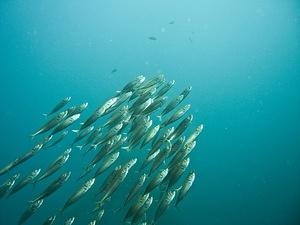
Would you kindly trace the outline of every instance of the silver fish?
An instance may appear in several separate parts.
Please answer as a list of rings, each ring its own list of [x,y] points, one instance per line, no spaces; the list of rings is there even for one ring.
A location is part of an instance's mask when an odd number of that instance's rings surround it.
[[[180,95],[170,101],[168,105],[164,108],[161,114],[161,116],[163,116],[168,113],[174,109],[180,104],[184,97],[183,95]]]
[[[144,204],[149,197],[149,193],[146,193],[146,194],[139,196],[139,197],[135,203],[129,208],[123,220],[124,222],[136,214],[138,211]]]
[[[157,93],[155,98],[159,98],[166,94],[174,85],[175,84],[175,80],[172,80],[170,81],[163,86],[161,88]]]
[[[45,189],[44,191],[35,198],[32,202],[39,201],[37,200],[43,199],[49,196],[58,190],[69,178],[71,174],[71,172],[67,172],[61,175],[56,179],[49,185]]]
[[[196,141],[194,141],[192,142],[187,144],[187,145],[185,144],[182,149],[181,149],[177,152],[169,163],[169,168],[172,168],[173,167],[183,159],[188,156],[195,147],[196,145]]]
[[[18,225],[20,225],[24,223],[39,209],[43,203],[43,199],[33,202],[31,202],[28,207],[25,211],[21,216],[18,222]]]
[[[99,210],[99,212],[97,213],[96,220],[96,224],[100,224],[101,221],[105,211],[103,210],[105,209],[103,209]]]
[[[183,174],[189,165],[191,159],[187,158],[185,159],[184,159],[174,167],[170,169],[170,171],[168,175],[168,185],[167,187],[168,189],[172,187],[179,179]]]
[[[185,99],[191,91],[192,89],[192,87],[190,86],[188,87],[181,92],[180,95],[183,95],[183,99]]]
[[[46,144],[46,148],[50,148],[56,145],[62,141],[67,135],[68,134],[68,130],[66,130],[62,132],[59,137],[58,137],[47,145]]]
[[[61,122],[67,115],[67,111],[62,111],[64,112],[61,112],[51,119],[49,120],[36,131],[35,133],[31,134],[32,139],[33,138],[37,135],[48,131],[53,128]]]
[[[133,115],[135,116],[138,115],[142,114],[145,109],[146,111],[147,107],[148,107],[152,104],[153,100],[154,99],[150,98],[142,104],[136,108],[134,110],[132,114]]]
[[[185,145],[187,145],[195,140],[199,135],[202,131],[203,130],[203,126],[202,124],[198,126],[197,126],[195,130],[186,140]]]
[[[101,132],[100,134],[102,128],[98,127],[99,128],[94,129],[94,131],[89,135],[87,139],[83,145],[77,146],[76,147],[80,149],[80,150],[86,146],[90,144],[93,144],[96,139],[101,136]]]
[[[4,197],[9,190],[11,190],[15,183],[18,178],[19,178],[20,174],[18,173],[14,175],[5,182],[0,186],[0,199]]]
[[[67,112],[67,117],[70,117],[76,114],[80,114],[87,108],[88,104],[87,102],[85,103],[83,103],[77,106],[70,107],[67,111],[68,113]]]
[[[96,177],[100,175],[106,170],[117,160],[119,156],[119,152],[115,152],[117,153],[114,153],[110,155],[106,158],[102,164],[97,170],[95,173],[94,177]]]
[[[96,225],[96,220],[92,220],[94,221],[92,221],[87,225]]]
[[[175,129],[172,135],[171,139],[174,140],[178,138],[187,128],[189,126],[193,119],[193,115],[189,115],[189,116],[185,118],[185,119],[181,121]]]
[[[50,164],[46,170],[35,182],[38,182],[48,177],[53,174],[61,168],[68,160],[70,156],[71,150],[71,148],[69,148],[60,155],[54,162]]]
[[[188,104],[183,107],[177,110],[171,117],[164,121],[161,125],[161,127],[164,127],[178,120],[179,119],[190,109],[191,105],[189,104]]]
[[[54,129],[51,133],[51,135],[53,135],[63,130],[71,125],[77,120],[79,119],[80,115],[81,114],[76,114],[67,118],[63,121],[57,126]]]
[[[66,208],[67,208],[76,202],[85,195],[88,191],[93,185],[95,181],[95,178],[92,178],[84,183],[76,192],[71,195],[71,196],[66,202],[61,210],[62,213]]]
[[[160,125],[158,125],[154,127],[148,131],[147,132],[141,145],[141,149],[142,148],[150,142],[158,132],[160,128]]]
[[[162,107],[166,102],[167,98],[168,97],[164,96],[159,98],[154,99],[152,103],[142,112],[142,114],[147,115],[148,115]]]
[[[56,216],[55,215],[53,216],[49,216],[51,217],[47,218],[43,224],[44,225],[51,225],[55,222]]]
[[[64,107],[71,99],[71,97],[67,97],[63,99],[58,103],[57,104],[49,113],[45,114],[42,115],[47,116],[54,114],[55,113]]]
[[[158,173],[149,183],[146,188],[144,192],[144,194],[149,193],[153,190],[164,180],[168,173],[168,168],[167,168],[163,170]]]
[[[151,168],[150,171],[149,175],[150,175],[157,169],[162,165],[163,161],[167,158],[170,153],[172,145],[169,142],[168,144],[165,148],[161,150],[157,156],[156,156],[154,160]]]
[[[102,105],[96,109],[94,113],[84,122],[80,128],[81,130],[91,125],[96,122],[99,118],[103,116],[106,110],[110,108],[118,99],[118,97],[114,97],[108,100]]]
[[[154,221],[154,223],[155,225],[157,221],[164,213],[166,211],[173,200],[175,196],[176,192],[174,191],[170,191],[166,193],[161,200],[159,205],[157,209],[156,209]]]
[[[126,84],[123,89],[119,92],[119,96],[120,95],[127,92],[133,92],[145,81],[145,77],[142,75],[137,76],[134,80],[133,80]]]
[[[195,172],[193,171],[191,172],[190,172],[184,181],[178,193],[176,201],[175,206],[179,206],[178,205],[187,194],[189,191],[194,182],[195,178]]]
[[[143,89],[150,88],[150,87],[159,85],[163,83],[164,81],[165,83],[165,78],[163,74],[162,74],[155,76],[149,79],[144,82],[143,83],[139,88],[139,89]]]
[[[110,107],[105,111],[104,115],[108,114],[113,111],[115,110],[121,105],[125,102],[131,97],[133,93],[131,91],[129,92],[124,93],[120,95],[119,95],[116,102]]]
[[[146,212],[148,211],[151,206],[153,202],[153,197],[151,196],[150,198],[149,196],[143,205],[134,215],[131,222],[132,225],[137,224],[139,223],[141,219],[145,216]]]
[[[128,195],[124,203],[124,207],[125,206],[136,196],[143,185],[147,177],[146,173],[145,175],[144,173],[143,176],[142,174],[134,184],[130,190]]]
[[[77,135],[73,142],[72,141],[72,145],[70,146],[72,146],[76,143],[84,138],[92,132],[94,128],[94,126],[91,126],[83,130],[71,130],[76,133],[77,133]]]
[[[14,194],[19,191],[34,180],[39,174],[41,170],[42,169],[37,169],[32,172],[27,176],[20,181],[15,185],[13,187],[10,193],[9,192],[9,196]]]
[[[142,166],[141,166],[140,170],[144,169],[151,161],[155,159],[160,152],[160,149],[157,150],[157,151],[152,154],[148,154],[146,158],[143,162]]]

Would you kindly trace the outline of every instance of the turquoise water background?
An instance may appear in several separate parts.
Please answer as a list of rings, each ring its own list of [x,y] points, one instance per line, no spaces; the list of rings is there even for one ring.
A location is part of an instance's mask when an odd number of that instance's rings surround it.
[[[196,170],[196,180],[189,194],[178,209],[172,208],[160,219],[159,224],[196,225],[300,225],[300,19],[300,2],[296,0],[208,1],[133,0],[123,1],[72,1],[68,0],[38,1],[2,0],[0,4],[0,43],[1,149],[0,168],[31,148],[34,142],[28,137],[44,120],[41,114],[47,112],[57,101],[66,96],[72,96],[72,103],[77,104],[88,101],[90,106],[83,115],[84,119],[100,104],[138,74],[143,74],[147,77],[163,72],[168,80],[176,79],[176,83],[170,94],[174,96],[187,86],[192,85],[193,89],[187,100],[191,103],[194,116],[193,126],[204,123],[204,130],[192,155],[190,168]],[[73,179],[47,200],[38,212],[26,224],[39,224],[61,207],[71,192],[79,185],[76,180],[83,167],[81,154],[78,149],[73,149],[70,161],[60,173],[69,169],[74,173]],[[55,175],[34,188],[29,186],[10,198],[0,200],[0,225],[15,224],[31,199],[53,180]],[[0,178],[1,183],[17,171],[24,175],[36,168],[44,168],[66,148],[72,139],[68,139],[60,147],[42,152],[26,163]],[[75,224],[87,224],[90,217],[84,209],[93,207],[91,193],[67,211],[56,221],[58,225],[69,216],[78,215]],[[118,199],[126,195],[126,185],[114,195],[104,217],[103,224],[119,224],[123,211],[114,214],[112,210],[118,207]],[[152,35],[158,40],[148,40]]]

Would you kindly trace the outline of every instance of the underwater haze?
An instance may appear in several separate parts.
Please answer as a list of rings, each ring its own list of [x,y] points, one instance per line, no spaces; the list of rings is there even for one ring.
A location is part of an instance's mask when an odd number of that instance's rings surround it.
[[[113,96],[127,83],[142,73],[147,78],[163,73],[166,79],[177,81],[170,92],[170,96],[175,96],[188,86],[193,87],[186,101],[192,105],[190,110],[194,116],[191,132],[198,124],[204,124],[204,128],[192,153],[189,169],[195,171],[196,179],[189,193],[177,208],[171,206],[156,224],[168,225],[300,225],[300,20],[300,0],[255,0],[251,1],[229,0],[197,0],[178,1],[174,0],[82,1],[61,0],[43,1],[2,0],[0,4],[0,43],[1,147],[0,168],[30,149],[38,139],[31,140],[30,134],[46,121],[41,113],[46,113],[62,98],[72,95],[72,104],[89,103],[87,110],[81,116],[85,119],[101,103]],[[88,161],[77,148],[73,148],[70,160],[59,173],[36,185],[30,185],[14,195],[0,200],[0,225],[15,225],[31,200],[35,197],[63,171],[72,170],[72,179],[44,202],[42,206],[25,224],[41,224],[48,217],[57,213],[57,219],[54,224],[62,224],[68,217],[75,216],[75,225],[86,224],[92,219],[89,212],[93,207],[93,192],[89,193],[60,216],[58,212],[69,196],[85,180],[75,181]],[[1,184],[17,172],[25,175],[38,168],[44,169],[68,147],[75,135],[70,133],[66,139],[56,147],[44,151],[20,166],[0,177]],[[112,197],[107,207],[101,224],[114,225],[120,224],[126,210],[115,211],[123,204],[115,200],[124,198],[130,184],[124,184]],[[153,216],[154,210],[150,211],[149,222]]]

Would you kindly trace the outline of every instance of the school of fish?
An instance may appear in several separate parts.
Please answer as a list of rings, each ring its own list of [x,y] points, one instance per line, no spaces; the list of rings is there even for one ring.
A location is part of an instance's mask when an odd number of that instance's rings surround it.
[[[81,165],[84,169],[79,177],[75,178],[78,184],[62,205],[58,206],[60,209],[45,218],[44,225],[54,224],[57,217],[74,204],[80,204],[80,200],[91,190],[95,193],[93,201],[94,207],[86,210],[94,215],[94,219],[85,223],[91,225],[100,224],[104,215],[107,202],[114,198],[114,193],[126,186],[122,184],[128,182],[128,174],[135,174],[127,193],[116,212],[124,214],[121,222],[134,225],[158,224],[162,215],[166,213],[169,207],[178,205],[186,196],[194,182],[196,174],[194,170],[189,168],[191,152],[196,146],[197,138],[203,129],[203,125],[199,124],[192,128],[191,124],[194,116],[188,113],[192,105],[183,103],[191,91],[191,86],[187,87],[174,97],[170,98],[166,95],[175,84],[175,80],[167,81],[163,75],[157,75],[146,79],[144,75],[139,75],[127,84],[113,96],[97,107],[92,114],[83,119],[82,115],[89,103],[84,103],[64,109],[71,102],[71,97],[67,97],[58,102],[46,115],[47,121],[31,134],[32,138],[41,138],[31,149],[7,164],[0,171],[0,176],[7,175],[6,181],[0,186],[0,199],[14,195],[30,184],[36,185],[52,176],[57,178],[40,193],[33,193],[32,197],[22,215],[19,216],[18,225],[25,224],[31,224],[30,220],[55,192],[59,189],[64,188],[64,184],[69,181],[73,171],[60,172],[64,166],[71,158],[72,151],[81,151],[83,156],[90,155],[92,160],[86,165]],[[34,167],[30,174],[22,174],[18,172],[8,175],[44,149],[56,148],[65,138],[69,133],[74,133],[73,142],[43,169]],[[76,224],[77,216],[73,215],[63,223],[67,225]],[[146,216],[151,207],[154,212],[154,218]],[[96,180],[103,175],[105,180],[100,183]],[[72,132],[68,130],[71,126],[76,127]]]

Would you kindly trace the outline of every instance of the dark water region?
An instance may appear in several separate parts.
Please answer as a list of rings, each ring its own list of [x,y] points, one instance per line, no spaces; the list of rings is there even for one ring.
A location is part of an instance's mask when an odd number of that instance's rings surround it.
[[[266,224],[299,225],[300,193],[300,142],[299,135],[300,91],[300,65],[300,2],[295,0],[229,1],[134,1],[20,1],[0,1],[0,56],[1,80],[0,84],[1,106],[1,140],[2,146],[0,164],[1,168],[31,148],[38,139],[31,140],[29,135],[46,120],[41,113],[46,113],[62,98],[72,95],[72,106],[88,101],[89,105],[82,115],[82,120],[92,113],[98,105],[114,95],[129,81],[142,73],[148,78],[163,72],[167,80],[177,80],[167,96],[175,96],[190,84],[193,88],[185,102],[192,105],[190,111],[194,117],[189,133],[199,124],[204,123],[204,129],[197,141],[197,145],[191,154],[189,169],[195,169],[196,179],[189,193],[176,210],[173,206],[161,218],[157,224],[192,225],[241,225]],[[75,224],[88,224],[91,218],[86,210],[93,207],[94,190],[64,212],[62,216],[57,213],[72,192],[84,182],[75,181],[92,156],[82,157],[80,150],[74,147],[70,159],[59,172],[35,186],[30,185],[14,195],[0,200],[0,224],[16,224],[29,202],[60,174],[72,170],[72,178],[57,192],[45,200],[44,205],[28,220],[26,224],[41,224],[49,215],[58,214],[56,225],[72,216],[76,216]],[[41,152],[19,167],[0,177],[1,184],[16,172],[25,175],[38,168],[44,169],[69,146],[76,134],[70,133],[67,138],[56,147]],[[136,171],[132,170],[128,179],[113,196],[108,204],[101,224],[120,224],[126,210],[114,212],[122,203],[127,190],[134,181]],[[131,158],[131,154],[124,154],[123,163]],[[147,216],[150,220],[154,213],[154,207]],[[108,173],[108,171],[97,182],[98,186]]]

